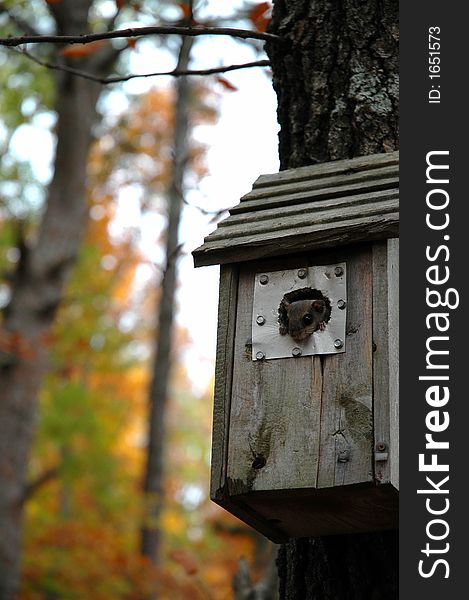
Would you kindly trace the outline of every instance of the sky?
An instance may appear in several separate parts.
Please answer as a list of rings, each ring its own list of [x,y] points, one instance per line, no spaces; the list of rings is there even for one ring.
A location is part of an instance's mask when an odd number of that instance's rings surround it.
[[[207,159],[208,175],[201,182],[199,188],[188,193],[186,199],[192,204],[212,211],[234,206],[244,194],[248,192],[259,175],[278,171],[278,126],[276,116],[276,98],[269,75],[261,68],[252,68],[223,75],[238,89],[233,92],[225,91],[220,95],[220,117],[215,125],[197,127],[193,136],[208,147]],[[195,269],[190,252],[202,244],[204,237],[217,226],[198,210],[185,207],[180,230],[180,239],[184,244],[183,255],[179,262],[178,323],[188,330],[192,343],[185,354],[184,361],[195,390],[202,394],[213,377],[216,343],[219,268],[214,266]],[[215,36],[198,38],[192,52],[192,68],[206,68],[252,61],[259,59],[248,44],[228,38]],[[130,72],[151,72],[158,65],[158,70],[174,69],[174,56],[164,54],[149,44],[141,44],[130,65]],[[213,0],[205,3],[205,13],[228,17],[243,2]],[[127,83],[125,89],[130,93],[142,93],[154,84],[154,80],[138,79]],[[154,224],[149,222],[147,236],[149,247],[154,243]],[[120,100],[116,99],[116,111]],[[170,78],[164,78],[169,85]]]
[[[228,79],[238,87],[238,91],[223,94],[220,118],[215,126],[205,128],[197,134],[209,145],[207,161],[210,175],[202,181],[200,192],[206,198],[194,199],[194,203],[216,208],[234,206],[244,194],[248,192],[259,175],[278,171],[276,100],[269,78],[258,68],[231,74]],[[182,259],[180,264],[181,284],[179,295],[180,308],[179,321],[188,328],[194,341],[188,365],[189,373],[196,382],[196,387],[202,385],[213,374],[213,362],[215,353],[219,267],[193,268],[191,256]],[[202,244],[204,236],[214,229],[214,225],[208,226],[202,223],[208,221],[193,210],[186,210],[181,229],[181,238],[187,241],[187,247],[192,250]],[[203,294],[193,294],[197,290],[203,290]],[[204,319],[193,317],[204,314]],[[230,60],[240,60],[235,55]]]
[[[270,78],[263,68],[253,68],[224,75],[238,90],[220,92],[219,119],[215,125],[197,127],[193,136],[208,147],[207,159],[208,175],[202,180],[198,189],[190,191],[186,199],[191,203],[212,211],[230,207],[238,203],[241,196],[248,192],[259,175],[278,171],[276,100]],[[215,351],[218,296],[219,267],[206,267],[194,269],[190,252],[203,243],[203,238],[217,226],[198,210],[186,207],[180,229],[180,239],[184,244],[183,255],[179,262],[178,323],[187,329],[193,342],[183,358],[196,391],[203,392],[213,376]],[[45,182],[50,178],[54,144],[49,131],[53,118],[44,114],[41,122],[36,122],[34,127],[20,128],[12,141],[15,152],[24,159],[29,159],[38,177]],[[192,68],[204,68],[252,61],[258,58],[248,44],[228,38],[213,36],[198,39],[193,50]],[[129,66],[130,72],[150,72],[156,70],[166,70],[174,67],[174,56],[157,51],[150,43],[143,42],[138,45]],[[240,2],[223,2],[212,0],[205,3],[204,11],[228,15]],[[132,94],[143,93],[156,83],[155,79],[137,79],[125,84],[125,90]],[[148,252],[155,239],[154,228],[159,225],[151,220],[141,226],[143,250],[148,239]],[[107,112],[120,112],[126,105],[121,93],[110,94],[105,108]],[[126,201],[120,215],[121,223],[133,222],[132,202]],[[157,85],[171,85],[171,78],[160,78]]]

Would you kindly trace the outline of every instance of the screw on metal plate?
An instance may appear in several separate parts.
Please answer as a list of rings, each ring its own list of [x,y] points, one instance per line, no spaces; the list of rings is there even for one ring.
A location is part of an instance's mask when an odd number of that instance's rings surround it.
[[[296,266],[297,268],[274,271],[261,271],[255,274],[254,294],[251,318],[252,349],[251,358],[255,361],[329,354],[333,355],[344,352],[346,347],[346,321],[348,306],[343,309],[338,308],[339,301],[347,302],[347,269],[345,263],[336,262],[329,265]],[[304,337],[292,336],[289,327],[290,322],[289,311],[283,300],[288,296],[293,320],[303,318],[305,314],[300,314],[303,309],[310,310],[309,304],[305,300],[324,297],[329,301],[332,309],[329,319]],[[335,268],[340,268],[341,276],[334,276]]]
[[[339,299],[337,303],[338,308],[341,310],[345,309],[346,305],[346,303],[343,299]]]
[[[338,462],[343,463],[348,462],[350,459],[350,451],[348,450],[342,450],[338,452],[337,460]]]
[[[307,269],[303,268],[302,268],[298,270],[298,276],[300,279],[304,279],[306,278],[308,273]]]
[[[334,270],[334,274],[338,277],[342,276],[344,272],[343,268],[339,266],[336,266]]]
[[[387,448],[387,447],[386,443],[382,442],[378,442],[376,446],[376,450],[379,452],[385,452]]]

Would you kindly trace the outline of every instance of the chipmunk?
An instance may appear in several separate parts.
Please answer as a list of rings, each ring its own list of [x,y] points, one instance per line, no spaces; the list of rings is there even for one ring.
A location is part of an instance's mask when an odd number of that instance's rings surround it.
[[[282,336],[288,334],[297,342],[304,341],[316,331],[324,331],[327,322],[329,321],[331,312],[330,303],[327,299],[317,297],[317,290],[309,290],[305,287],[302,291],[309,295],[316,295],[316,297],[312,298],[293,300],[286,297],[283,298],[279,308],[279,331]]]

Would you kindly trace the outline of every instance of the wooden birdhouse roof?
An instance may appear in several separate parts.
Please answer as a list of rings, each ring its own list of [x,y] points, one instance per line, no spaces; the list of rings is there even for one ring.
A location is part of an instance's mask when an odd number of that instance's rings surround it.
[[[391,152],[287,170],[271,175],[261,175],[253,185],[253,190],[244,196],[238,204],[230,210],[230,216],[220,223],[215,231],[205,238],[205,243],[193,252],[195,266],[201,266],[245,261],[364,241],[384,239],[398,236],[399,220],[399,152]]]

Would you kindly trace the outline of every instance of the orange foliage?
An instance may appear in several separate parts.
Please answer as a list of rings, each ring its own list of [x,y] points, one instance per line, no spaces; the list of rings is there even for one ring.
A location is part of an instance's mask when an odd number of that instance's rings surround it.
[[[37,352],[34,349],[35,345],[35,341],[19,334],[18,332],[11,332],[4,329],[0,328],[0,351],[26,360],[35,360]]]
[[[271,2],[262,2],[255,5],[249,12],[249,17],[251,21],[259,32],[265,32],[270,21]]]
[[[238,91],[238,88],[228,80],[225,78],[217,75],[216,79],[226,90],[233,91]]]
[[[111,235],[112,226],[119,214],[119,195],[123,185],[142,185],[152,198],[165,189],[172,164],[170,145],[173,110],[171,93],[152,90],[107,134],[100,137],[92,148],[88,167],[90,220],[78,265],[66,291],[66,297],[53,333],[42,341],[51,347],[51,369],[42,395],[39,431],[31,468],[32,480],[58,464],[58,475],[37,491],[27,505],[25,555],[22,600],[45,600],[52,597],[67,600],[142,600],[157,590],[159,600],[225,599],[231,596],[231,582],[242,554],[252,563],[257,542],[251,531],[208,500],[208,459],[211,434],[211,398],[194,396],[183,365],[178,362],[173,370],[168,425],[165,503],[158,525],[162,532],[161,564],[157,569],[138,555],[138,537],[145,510],[141,481],[146,452],[147,389],[150,381],[148,344],[153,342],[153,316],[158,294],[153,280],[146,285],[137,282],[136,274],[146,259],[132,234]],[[205,121],[215,118],[213,110],[198,97],[193,99],[194,120]],[[204,170],[203,147],[193,146],[190,153],[190,162],[199,176]],[[179,329],[175,336],[176,355],[189,343],[188,332]],[[122,317],[131,314],[130,326],[122,327]],[[141,211],[159,210],[151,205],[142,204]]]
[[[96,52],[108,43],[106,40],[96,40],[98,41],[91,42],[87,44],[75,44],[67,46],[60,51],[60,54],[68,58],[82,58],[93,54]]]

